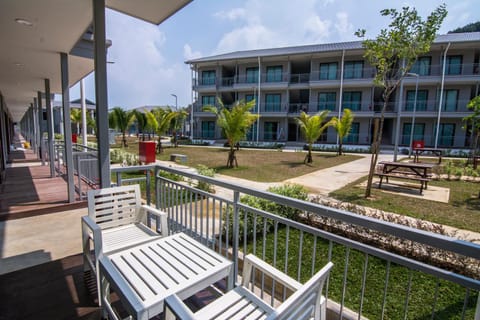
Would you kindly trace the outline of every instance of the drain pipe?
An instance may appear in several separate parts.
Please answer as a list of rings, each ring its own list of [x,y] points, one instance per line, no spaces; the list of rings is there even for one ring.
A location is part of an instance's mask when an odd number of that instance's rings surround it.
[[[435,139],[434,148],[437,148],[438,143],[438,139],[440,124],[441,114],[441,110],[443,101],[444,89],[445,72],[446,64],[446,55],[451,43],[449,42],[444,52],[443,57],[443,66],[442,75],[441,86],[439,104],[437,121],[437,125]]]
[[[340,86],[339,99],[338,118],[340,121],[342,111],[343,95],[343,86],[344,76],[343,78],[344,70],[344,62],[345,54],[345,50],[346,49],[342,50],[341,70],[340,77]],[[337,139],[336,143],[337,145],[337,149],[339,146],[339,136],[337,132]]]

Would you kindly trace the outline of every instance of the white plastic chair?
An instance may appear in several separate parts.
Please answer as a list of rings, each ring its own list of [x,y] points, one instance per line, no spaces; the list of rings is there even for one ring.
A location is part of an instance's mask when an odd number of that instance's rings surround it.
[[[118,250],[147,242],[157,238],[168,235],[167,214],[149,206],[141,204],[140,191],[139,185],[131,185],[127,186],[122,186],[88,191],[88,216],[82,216],[82,236],[84,267],[84,272],[93,271],[97,280],[97,289],[99,288],[98,269],[98,259],[101,254],[105,254],[112,253]],[[150,218],[154,218],[156,223],[151,228],[150,223]]]
[[[194,313],[175,295],[169,296],[166,300],[167,307],[174,315],[183,320],[232,319],[230,320],[241,319],[288,319],[295,320],[308,319],[323,320],[326,316],[325,298],[321,294],[324,283],[334,263],[329,262],[309,280],[303,285],[297,281],[251,254],[245,258],[241,285],[230,291],[198,311]],[[294,292],[291,296],[286,299],[277,309],[273,307],[255,294],[249,287],[253,270],[259,271]]]

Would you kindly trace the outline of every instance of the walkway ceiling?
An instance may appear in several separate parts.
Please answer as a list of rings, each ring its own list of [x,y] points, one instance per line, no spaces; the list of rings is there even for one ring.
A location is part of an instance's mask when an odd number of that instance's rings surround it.
[[[71,87],[94,69],[93,59],[82,57],[75,54],[71,51],[81,39],[87,40],[84,35],[92,23],[93,17],[92,0],[44,0],[40,1],[22,0],[1,0],[0,5],[0,38],[1,42],[0,59],[0,92],[4,98],[8,110],[14,121],[19,121],[32,102],[38,91],[44,92],[44,79],[50,79],[51,93],[61,93],[60,52],[69,53],[69,83]],[[152,23],[159,24],[192,1],[190,0],[163,1],[159,0],[106,0],[107,7]]]

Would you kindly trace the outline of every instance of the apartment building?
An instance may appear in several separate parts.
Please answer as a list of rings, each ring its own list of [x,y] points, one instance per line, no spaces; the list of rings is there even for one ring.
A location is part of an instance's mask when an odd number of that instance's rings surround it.
[[[221,139],[221,131],[216,125],[214,114],[203,111],[203,106],[216,104],[217,96],[228,106],[238,99],[256,100],[256,108],[251,111],[261,116],[248,133],[247,141],[303,142],[295,119],[303,111],[312,115],[322,110],[330,110],[329,117],[340,116],[345,108],[351,109],[355,116],[350,134],[343,143],[355,145],[369,145],[372,140],[374,118],[379,117],[383,105],[381,88],[375,87],[372,80],[376,70],[363,58],[364,51],[360,41],[324,44],[236,52],[190,60],[186,62],[192,69],[193,137],[197,139]],[[396,145],[408,147],[411,140],[423,140],[426,146],[457,149],[468,148],[470,144],[470,128],[464,128],[462,118],[469,114],[466,104],[479,93],[480,79],[479,67],[480,45],[480,32],[439,35],[432,45],[429,53],[419,58],[392,97],[386,110],[382,144],[387,147]],[[329,128],[317,143],[332,144],[338,143],[334,128]]]

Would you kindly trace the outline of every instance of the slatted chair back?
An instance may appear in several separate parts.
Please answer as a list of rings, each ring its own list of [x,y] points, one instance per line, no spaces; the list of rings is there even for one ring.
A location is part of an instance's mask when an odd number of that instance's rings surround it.
[[[278,320],[302,320],[313,319],[317,320],[324,319],[325,315],[322,315],[321,307],[322,291],[325,282],[334,263],[329,262],[299,289],[295,292],[276,309],[274,313],[269,316],[267,320],[277,319]]]
[[[88,213],[95,223],[99,225],[101,229],[107,229],[139,222],[140,217],[139,216],[141,204],[139,185],[130,185],[126,186],[99,189],[89,191],[88,196]]]

